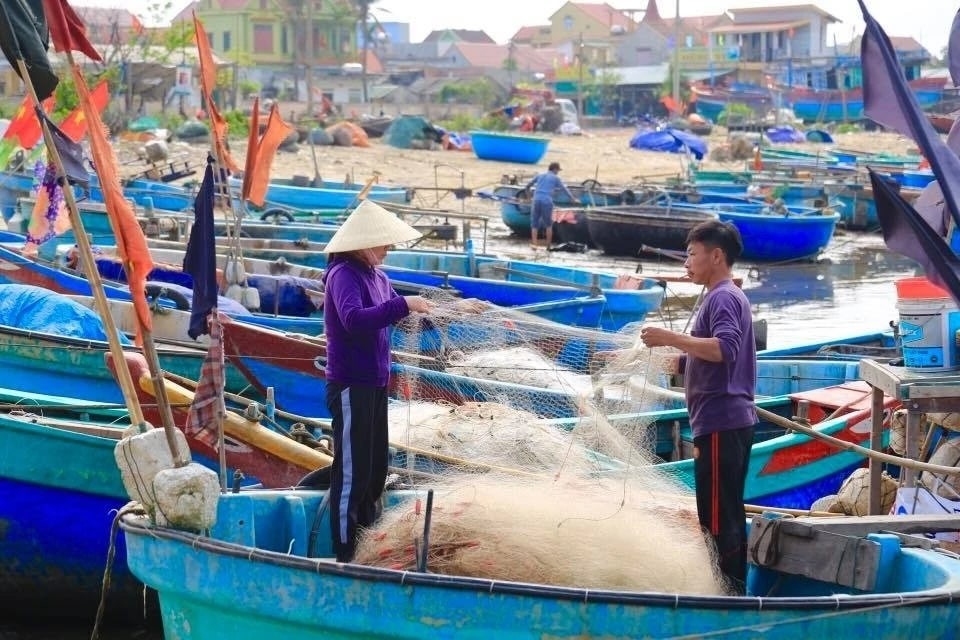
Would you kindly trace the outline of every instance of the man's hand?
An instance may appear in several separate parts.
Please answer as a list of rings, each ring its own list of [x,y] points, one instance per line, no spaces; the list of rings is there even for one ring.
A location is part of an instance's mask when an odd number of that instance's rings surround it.
[[[668,346],[673,347],[677,346],[677,340],[682,334],[659,327],[649,326],[644,326],[641,330],[640,337],[646,347],[653,347]]]

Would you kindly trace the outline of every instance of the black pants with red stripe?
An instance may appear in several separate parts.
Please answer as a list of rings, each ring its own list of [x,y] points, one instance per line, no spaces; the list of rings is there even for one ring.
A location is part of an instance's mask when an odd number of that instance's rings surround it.
[[[332,542],[337,561],[348,562],[354,558],[358,529],[371,526],[381,514],[380,500],[383,493],[388,467],[387,388],[357,385],[347,386],[327,383],[327,405],[331,413],[334,436],[334,456],[329,493],[329,508]]]
[[[744,428],[717,432],[694,438],[695,452],[694,466],[698,515],[701,526],[713,537],[718,551],[720,568],[723,573],[736,589],[742,589],[745,582],[747,550],[744,498],[745,484],[754,432],[754,426]]]

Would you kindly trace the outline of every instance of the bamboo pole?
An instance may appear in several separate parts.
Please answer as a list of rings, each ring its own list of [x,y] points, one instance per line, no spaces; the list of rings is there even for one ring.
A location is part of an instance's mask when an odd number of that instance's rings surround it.
[[[100,314],[107,334],[110,351],[116,365],[117,377],[131,421],[143,433],[148,427],[145,421],[119,339],[119,334],[112,316],[103,286],[93,255],[92,248],[81,219],[73,190],[69,183],[63,163],[45,119],[40,118],[41,128],[48,154],[56,169],[58,176],[63,182],[62,189],[79,250],[79,259],[88,279],[97,309]],[[38,109],[42,108],[24,60],[18,57],[17,63],[21,76],[34,104]]]

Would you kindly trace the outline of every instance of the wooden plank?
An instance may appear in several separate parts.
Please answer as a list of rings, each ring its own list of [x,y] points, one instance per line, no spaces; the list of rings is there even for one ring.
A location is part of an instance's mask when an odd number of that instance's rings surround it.
[[[914,515],[849,517],[845,516],[811,518],[807,516],[783,520],[786,529],[803,528],[810,528],[844,535],[861,536],[882,531],[910,534],[943,532],[948,531],[960,531],[960,515],[941,515],[920,514]],[[761,519],[755,518],[754,524]]]
[[[840,535],[807,527],[790,527],[792,518],[772,519],[758,518],[753,521],[748,547],[748,558],[759,566],[791,575],[796,575],[856,589],[869,591],[875,587],[879,568],[880,547],[878,543],[859,537]]]

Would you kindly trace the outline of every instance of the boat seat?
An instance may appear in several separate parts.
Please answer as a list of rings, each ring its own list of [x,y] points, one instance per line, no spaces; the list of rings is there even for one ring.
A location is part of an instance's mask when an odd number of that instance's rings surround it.
[[[212,533],[213,537],[224,541],[252,547],[256,546],[256,538],[255,505],[251,496],[236,495],[229,500],[220,500],[218,504],[217,520]]]

